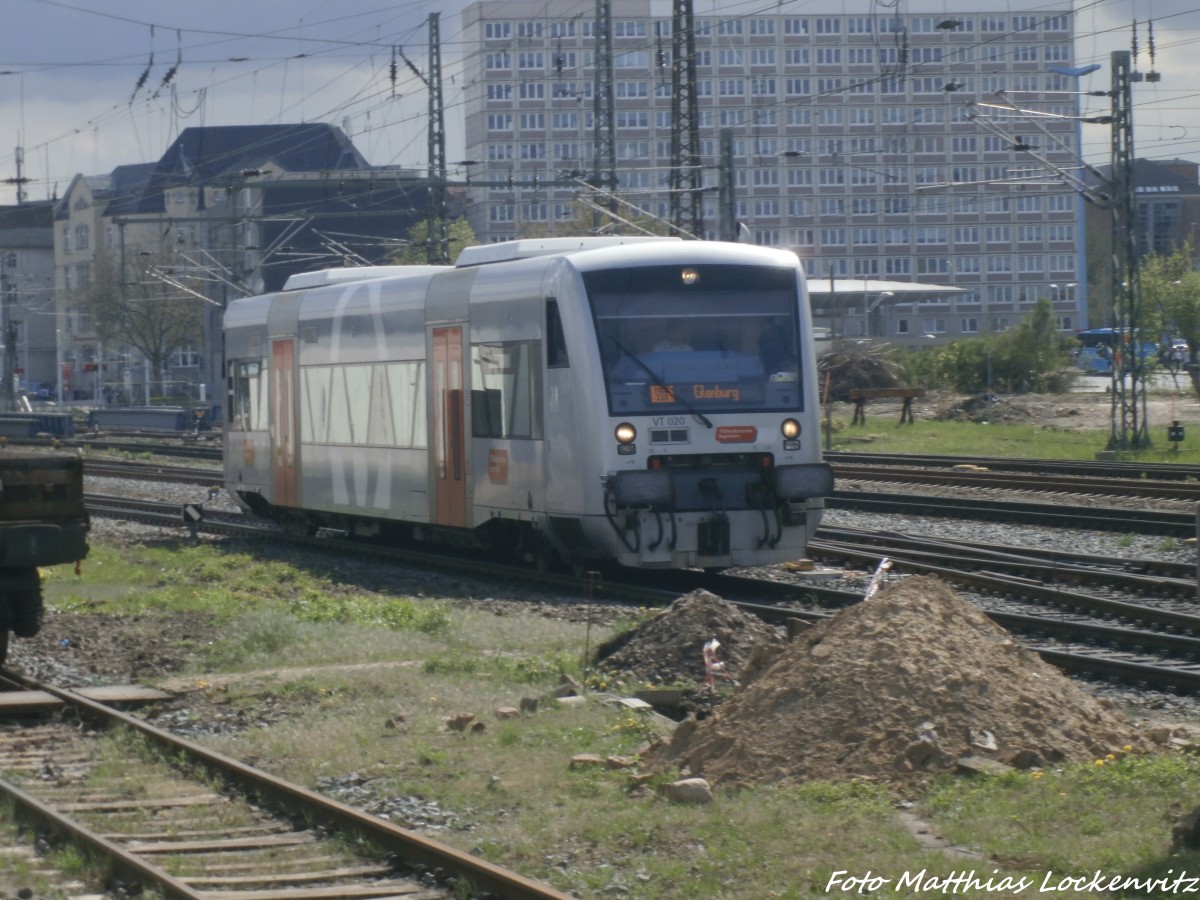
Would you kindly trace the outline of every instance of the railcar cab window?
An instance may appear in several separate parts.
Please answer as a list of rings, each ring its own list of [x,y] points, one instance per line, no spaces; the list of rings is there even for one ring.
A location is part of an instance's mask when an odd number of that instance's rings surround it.
[[[546,298],[546,342],[547,368],[566,368],[570,366],[563,328],[557,300],[553,298]]]
[[[229,363],[228,369],[230,401],[229,405],[231,429],[237,431],[267,430],[268,426],[267,415],[266,380],[263,374],[265,370],[265,360],[254,359],[252,360],[234,360]]]
[[[801,410],[798,297],[794,270],[771,267],[700,265],[642,267],[584,274],[602,357],[610,415],[659,415],[691,408],[706,412]]]

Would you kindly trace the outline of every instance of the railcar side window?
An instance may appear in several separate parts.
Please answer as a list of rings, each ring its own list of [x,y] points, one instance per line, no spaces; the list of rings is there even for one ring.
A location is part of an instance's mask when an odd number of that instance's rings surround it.
[[[420,448],[428,446],[426,409],[425,364],[420,361],[387,364],[391,416],[396,430],[396,443],[400,446]]]
[[[489,438],[542,438],[542,427],[540,401],[541,391],[540,366],[540,341],[518,341],[502,343],[473,345],[471,351],[471,411],[473,436]]]
[[[426,402],[424,388],[425,366],[423,361],[304,367],[301,371],[300,404],[301,441],[307,443],[347,444],[422,448],[427,446]]]
[[[234,360],[229,363],[230,397],[230,414],[232,430],[246,431],[267,429],[266,380],[263,376],[265,360],[255,359],[253,360]]]

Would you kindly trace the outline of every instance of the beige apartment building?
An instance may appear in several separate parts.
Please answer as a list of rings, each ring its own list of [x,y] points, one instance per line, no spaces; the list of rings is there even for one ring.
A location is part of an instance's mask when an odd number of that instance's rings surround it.
[[[732,135],[733,202],[744,240],[795,250],[809,274],[817,322],[836,336],[918,344],[1007,330],[1044,298],[1051,301],[1057,328],[1066,334],[1088,326],[1081,195],[1070,174],[1078,169],[1082,126],[1080,103],[1084,72],[1075,68],[1071,10],[983,11],[961,2],[961,11],[914,14],[817,13],[774,3],[722,12],[715,5],[693,15],[705,238],[718,236],[722,130]],[[595,4],[568,0],[483,0],[464,11],[465,173],[469,177],[471,222],[481,239],[499,241],[579,226],[581,181],[594,175]],[[668,218],[672,136],[672,3],[661,0],[613,0],[611,8],[616,175],[620,199],[654,216]],[[878,289],[885,282],[934,284],[957,289],[926,294]],[[1091,76],[1108,85],[1108,67]]]

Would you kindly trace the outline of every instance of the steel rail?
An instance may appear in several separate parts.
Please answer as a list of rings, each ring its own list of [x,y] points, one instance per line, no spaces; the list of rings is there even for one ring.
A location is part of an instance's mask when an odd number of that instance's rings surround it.
[[[1200,500],[1200,482],[1131,479],[1043,473],[978,471],[941,468],[840,464],[832,465],[835,479],[923,484],[949,485],[966,488],[991,488],[1016,491],[1138,497],[1189,502]]]
[[[703,586],[714,589],[732,603],[767,620],[782,624],[789,619],[816,621],[829,614],[736,599],[738,593],[775,596],[783,602],[812,601],[833,607],[844,607],[861,601],[861,595],[812,585],[764,580],[728,574],[711,575],[689,572],[635,572],[626,578],[609,571],[605,580],[596,584],[610,602],[643,602],[667,604],[684,592]],[[335,551],[343,549],[392,561],[407,560],[462,572],[464,566],[476,568],[481,576],[536,580],[539,586],[578,593],[583,585],[579,577],[535,572],[526,568],[485,563],[428,552],[384,548],[331,538],[301,538],[266,527],[255,531]],[[1099,677],[1115,677],[1114,673],[1125,672],[1124,677],[1136,682],[1177,685],[1188,691],[1200,691],[1200,675],[1182,674],[1177,667],[1126,666],[1121,660],[1104,660],[1091,654],[1069,654],[1048,660],[1056,665],[1067,660],[1073,673],[1089,673]],[[1017,589],[1026,594],[1042,593],[1069,608],[1083,608],[1097,600],[1107,608],[1107,615],[1141,623],[1149,613],[1147,607],[1069,592],[1049,590],[1030,582],[992,576],[974,576],[971,580],[988,589],[1010,594]],[[1037,617],[998,613],[1000,624],[1027,633],[1049,633],[1064,639],[1077,638],[1086,627],[1092,629],[1098,640],[1113,642],[1127,634],[1129,643],[1145,644],[1154,633]],[[1198,650],[1193,638],[1172,634],[1157,635],[1164,652],[1192,656]],[[1158,617],[1168,627],[1191,633],[1200,628],[1200,618],[1164,612]],[[181,525],[177,507],[159,503],[157,517],[161,524]],[[246,524],[206,522],[202,529],[228,533],[250,533]],[[945,567],[923,566],[920,570],[941,575],[948,581],[965,581],[968,575]],[[105,498],[114,515],[121,515],[119,508],[132,502],[118,498]],[[862,561],[874,565],[884,553],[860,551]]]
[[[972,520],[999,520],[1014,524],[1028,524],[1052,527],[1077,527],[1097,530],[1148,533],[1184,537],[1193,536],[1196,530],[1196,516],[1194,512],[1182,513],[1122,508],[1092,507],[1047,503],[1007,502],[991,500],[975,500],[959,497],[914,496],[910,494],[858,491],[838,489],[825,501],[828,508],[923,516],[954,517]]]
[[[206,900],[206,894],[195,890],[165,871],[79,824],[6,780],[0,778],[0,794],[9,800],[23,816],[33,820],[54,833],[64,835],[72,842],[109,861],[112,869],[133,880],[152,884],[167,897],[177,900]]]
[[[1105,556],[1038,547],[997,544],[982,546],[977,542],[939,536],[909,536],[890,531],[882,531],[822,524],[817,531],[818,540],[909,548],[944,547],[955,553],[965,550],[1001,560],[1037,560],[1049,565],[1063,564],[1072,567],[1084,566],[1114,571],[1166,578],[1196,581],[1197,564],[1158,559]]]
[[[879,550],[867,550],[851,547],[845,547],[830,551],[844,558],[853,558],[868,564],[877,564],[885,556],[893,563],[891,568],[936,575],[948,581],[967,584],[1000,594],[1010,593],[1018,588],[1023,594],[1053,606],[1069,610],[1085,610],[1091,613],[1133,623],[1150,624],[1179,633],[1200,634],[1200,616],[1099,597],[1050,587],[1028,580],[1017,580],[992,574],[965,571]]]
[[[828,451],[825,455],[826,461],[836,468],[840,463],[883,466],[893,465],[902,466],[926,465],[936,466],[972,465],[994,470],[1062,474],[1080,474],[1095,478],[1128,479],[1148,478],[1179,481],[1186,480],[1200,481],[1200,466],[1190,464],[1113,461],[1069,460],[1005,457],[983,457],[913,454],[870,453],[854,451]]]
[[[1063,561],[1024,557],[960,545],[944,544],[934,539],[926,540],[893,538],[828,540],[817,538],[809,542],[808,555],[827,559],[836,558],[844,551],[860,551],[866,549],[891,557],[901,555],[912,563],[924,562],[935,566],[949,559],[955,569],[986,572],[990,574],[1018,577],[1046,585],[1057,583],[1086,584],[1142,593],[1153,591],[1194,598],[1198,592],[1194,565],[1186,578],[1132,572],[1111,567],[1089,566]]]
[[[222,779],[284,808],[296,811],[361,835],[399,855],[409,864],[421,864],[459,874],[470,883],[509,900],[570,900],[570,896],[544,883],[536,881],[327,797],[277,777],[70,690],[30,681],[27,686],[49,693],[71,706],[103,721],[115,722],[148,738],[154,743],[202,764]],[[197,891],[169,877],[165,881],[155,866],[139,866],[140,873],[173,892],[172,896],[202,899],[212,895]],[[120,850],[101,838],[99,844],[90,836],[79,834],[80,838],[106,855]]]
[[[1019,640],[1019,645],[1037,654],[1047,662],[1069,674],[1163,688],[1181,693],[1200,693],[1200,667],[1181,665],[1165,666],[1143,661],[1064,650]],[[985,611],[985,615],[1009,631],[1026,635],[1049,634],[1061,640],[1079,640],[1077,624],[1043,617]],[[1099,636],[1109,635],[1114,642],[1142,639],[1146,643],[1156,639],[1172,651],[1191,656],[1200,646],[1200,639],[1092,625],[1090,629]],[[813,624],[827,619],[833,614],[733,600],[729,602],[773,624],[785,625],[790,618]],[[861,594],[815,587],[809,590],[830,606],[845,607],[862,601]]]

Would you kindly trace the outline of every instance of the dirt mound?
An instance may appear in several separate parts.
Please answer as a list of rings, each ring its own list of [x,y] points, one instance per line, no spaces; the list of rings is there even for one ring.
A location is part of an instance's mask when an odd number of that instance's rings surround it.
[[[736,675],[749,663],[757,648],[784,646],[784,638],[779,630],[740,610],[720,597],[705,590],[696,590],[681,597],[637,628],[618,636],[598,649],[598,668],[613,673],[619,673],[647,684],[704,685],[707,675],[703,651],[706,643],[715,639],[721,644],[717,652],[726,675]]]
[[[1014,642],[1009,634],[935,578],[910,577],[803,633],[756,671],[755,677],[702,721],[686,720],[649,760],[658,769],[683,767],[715,784],[747,784],[862,777],[891,781],[952,769],[961,757],[974,756],[1024,767],[1066,760],[1089,760],[1137,742],[1135,730],[1066,676]]]
[[[1017,396],[1001,396],[986,393],[951,401],[936,411],[935,418],[942,420],[1013,424],[1039,424],[1048,420],[1080,415],[1079,410],[1050,398],[1037,395]]]

